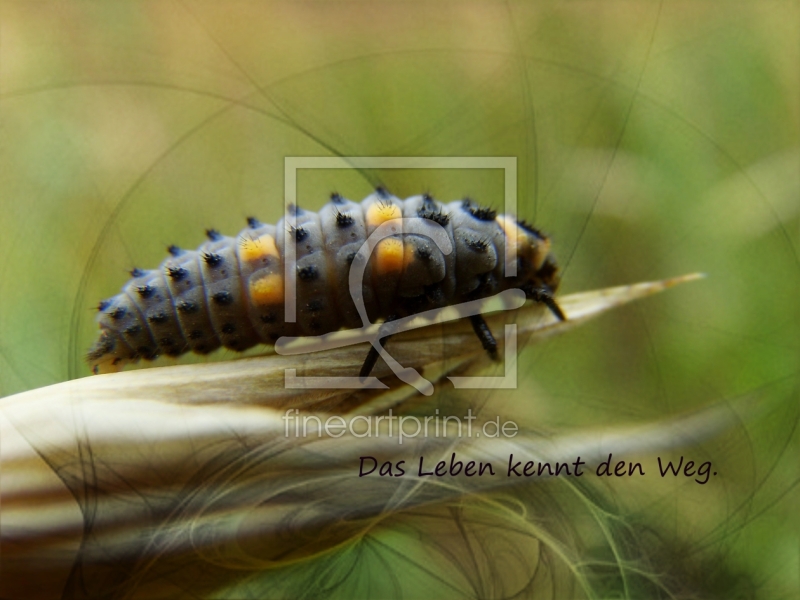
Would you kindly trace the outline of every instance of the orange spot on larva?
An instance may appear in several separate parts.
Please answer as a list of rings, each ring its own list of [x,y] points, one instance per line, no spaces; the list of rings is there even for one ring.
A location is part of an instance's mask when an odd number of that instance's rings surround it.
[[[393,204],[386,204],[379,202],[377,202],[368,207],[365,220],[369,227],[375,228],[387,221],[394,219],[400,219],[402,215],[400,207]]]
[[[394,238],[387,238],[380,241],[374,252],[375,256],[374,268],[376,275],[383,275],[389,273],[402,271],[404,264],[404,244],[400,239]]]
[[[501,214],[496,219],[503,231],[506,238],[506,243],[515,254],[525,256],[532,261],[534,269],[540,269],[550,250],[550,243],[548,239],[538,240],[519,226],[514,219]]]
[[[257,238],[244,238],[240,241],[239,248],[239,254],[242,259],[246,261],[254,261],[269,257],[275,258],[279,258],[279,254],[277,248],[274,238],[268,233]]]
[[[495,218],[497,222],[503,231],[506,239],[506,244],[516,253],[524,246],[528,244],[527,238],[518,226],[514,220],[504,215],[500,215]]]
[[[408,266],[416,259],[416,246],[412,243],[404,242],[404,257],[403,266],[405,270]]]
[[[273,273],[251,280],[249,285],[250,297],[253,303],[257,305],[269,305],[282,304],[284,301],[284,283],[282,275],[277,273]]]

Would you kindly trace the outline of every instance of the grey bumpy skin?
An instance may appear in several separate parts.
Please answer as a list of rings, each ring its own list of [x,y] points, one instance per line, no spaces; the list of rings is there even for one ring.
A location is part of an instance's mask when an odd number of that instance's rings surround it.
[[[400,263],[390,251],[382,256],[380,244],[371,255],[363,283],[363,300],[371,321],[400,317],[438,307],[492,295],[509,288],[520,288],[536,299],[535,292],[553,293],[558,285],[557,267],[549,252],[549,240],[536,229],[463,199],[445,205],[424,194],[401,200],[379,189],[358,204],[335,194],[318,213],[292,208],[295,227],[290,228],[285,217],[273,226],[250,219],[250,226],[233,239],[208,230],[209,240],[194,251],[170,248],[171,255],[156,270],[133,270],[133,277],[117,296],[100,303],[97,321],[102,333],[86,357],[95,373],[118,370],[126,363],[142,359],[150,360],[162,354],[177,356],[189,351],[206,354],[222,346],[239,352],[260,343],[272,343],[281,336],[319,335],[340,329],[362,327],[348,287],[349,267],[362,244],[382,221],[374,216],[430,219],[445,228],[455,250],[446,256],[414,223],[405,222],[403,233],[395,237],[394,248],[402,247]],[[256,283],[270,277],[282,285],[284,270],[284,245],[287,234],[295,238],[297,317],[295,323],[286,323],[283,301],[266,303],[254,291]],[[517,277],[504,278],[504,260],[509,226],[516,231]],[[268,240],[273,252],[254,255],[247,246]]]

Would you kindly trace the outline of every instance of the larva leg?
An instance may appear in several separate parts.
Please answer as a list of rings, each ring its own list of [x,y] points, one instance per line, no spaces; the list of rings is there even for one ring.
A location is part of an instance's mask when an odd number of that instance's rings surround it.
[[[541,288],[537,289],[533,289],[529,292],[528,297],[536,302],[544,303],[558,319],[562,321],[567,321],[566,317],[554,298],[551,292],[546,289]]]
[[[492,359],[496,360],[498,356],[497,349],[497,343],[492,333],[482,315],[471,315],[470,320],[474,330],[481,342],[483,347]]]
[[[361,379],[366,378],[371,372],[380,356],[378,350],[372,345],[363,364],[359,376]],[[381,337],[380,340],[381,345],[385,347],[386,342],[392,337],[390,336]],[[387,318],[384,324],[397,319],[397,315]]]

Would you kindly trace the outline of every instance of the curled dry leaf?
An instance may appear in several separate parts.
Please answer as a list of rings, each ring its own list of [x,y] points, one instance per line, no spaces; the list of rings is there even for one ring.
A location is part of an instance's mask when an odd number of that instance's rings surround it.
[[[358,478],[360,457],[411,464],[423,455],[432,464],[457,452],[460,461],[490,462],[504,472],[510,453],[540,462],[596,462],[613,450],[640,454],[695,442],[731,424],[730,406],[712,408],[671,421],[642,426],[547,437],[523,431],[513,438],[467,437],[450,427],[449,435],[400,439],[388,429],[392,421],[367,420],[415,391],[394,380],[382,364],[377,372],[389,389],[339,390],[286,389],[284,369],[293,368],[301,375],[351,375],[366,351],[364,344],[297,357],[278,354],[219,363],[149,369],[86,378],[20,394],[0,400],[2,536],[2,597],[31,596],[34,586],[42,598],[67,591],[77,597],[100,597],[113,587],[122,596],[172,597],[177,586],[202,595],[231,583],[203,576],[211,563],[231,574],[276,567],[309,559],[361,534],[391,514],[525,481],[499,472],[496,477],[420,478],[415,465],[405,477]],[[443,386],[445,376],[475,372],[488,362],[468,324],[457,322],[407,332],[393,339],[389,351],[403,366],[421,369],[423,376]],[[562,323],[537,305],[493,315],[486,320],[496,332],[513,317],[522,343],[563,332],[614,307],[699,277],[692,276],[571,295],[558,300],[569,319]],[[303,409],[312,427],[305,436],[297,436],[285,417],[289,408]],[[323,434],[313,426],[336,413],[345,426],[342,437]]]

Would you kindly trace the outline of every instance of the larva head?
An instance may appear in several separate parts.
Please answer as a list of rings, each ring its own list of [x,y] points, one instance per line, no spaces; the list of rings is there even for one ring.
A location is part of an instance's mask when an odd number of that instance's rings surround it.
[[[507,242],[518,257],[518,276],[523,282],[521,288],[527,291],[546,289],[553,293],[557,290],[560,280],[556,263],[550,251],[551,247],[549,238],[536,228],[521,220],[517,220],[506,215],[496,217],[506,236]]]

